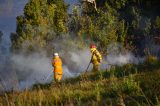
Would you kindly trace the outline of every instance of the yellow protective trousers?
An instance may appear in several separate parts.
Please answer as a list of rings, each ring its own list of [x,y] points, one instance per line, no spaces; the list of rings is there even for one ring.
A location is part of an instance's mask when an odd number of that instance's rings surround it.
[[[62,78],[62,74],[56,73],[54,73],[54,78],[56,82],[60,82]]]

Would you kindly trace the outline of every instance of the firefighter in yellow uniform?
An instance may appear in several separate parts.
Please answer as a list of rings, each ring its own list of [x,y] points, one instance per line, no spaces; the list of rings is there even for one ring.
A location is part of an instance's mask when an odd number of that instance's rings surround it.
[[[62,78],[63,72],[62,65],[62,61],[58,54],[59,53],[54,53],[54,57],[52,63],[53,68],[54,66],[54,78],[56,82],[60,82]]]
[[[93,69],[92,70],[93,72],[98,71],[99,71],[101,60],[102,62],[102,57],[99,51],[97,50],[95,45],[93,44],[92,45],[91,43],[90,50],[92,54],[91,58],[91,62],[93,65]]]

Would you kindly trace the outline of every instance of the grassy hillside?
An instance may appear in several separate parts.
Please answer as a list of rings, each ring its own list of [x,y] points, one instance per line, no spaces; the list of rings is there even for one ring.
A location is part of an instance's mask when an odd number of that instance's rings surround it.
[[[75,105],[84,106],[99,106],[124,106],[124,104],[127,106],[151,106],[160,105],[160,101],[159,103],[160,97],[160,62],[158,61],[153,60],[151,61],[145,62],[144,64],[136,65],[128,64],[122,67],[116,67],[112,66],[111,70],[96,72],[98,73],[90,73],[92,72],[82,74],[82,75],[75,78],[71,78],[67,79],[60,83],[56,83],[54,82],[50,84],[46,85],[35,85],[31,90],[27,90],[20,92],[14,92],[5,94],[0,97],[0,106],[36,106],[49,106],[58,105],[71,106]]]

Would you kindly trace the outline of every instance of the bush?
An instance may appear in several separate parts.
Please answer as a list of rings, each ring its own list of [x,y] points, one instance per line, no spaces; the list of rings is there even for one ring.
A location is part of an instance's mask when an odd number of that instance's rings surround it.
[[[134,80],[132,76],[131,76],[127,78],[122,79],[124,80],[122,81],[118,81],[118,84],[116,80],[112,85],[112,91],[118,95],[120,93],[128,94],[129,95],[133,93],[135,93],[139,91],[139,83]]]
[[[129,78],[125,78],[120,86],[121,86],[122,93],[123,92],[127,94],[130,94],[139,90],[139,83],[137,82],[130,76]]]

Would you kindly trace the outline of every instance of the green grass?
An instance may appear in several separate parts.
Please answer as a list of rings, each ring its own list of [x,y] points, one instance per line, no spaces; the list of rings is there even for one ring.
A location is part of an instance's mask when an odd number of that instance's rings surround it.
[[[54,82],[50,84],[46,85],[36,85],[30,90],[26,90],[21,92],[17,92],[5,93],[7,94],[1,96],[0,99],[0,106],[49,106],[58,105],[71,106],[75,105],[82,106],[118,106],[122,105],[131,106],[151,106],[160,105],[160,69],[160,61],[155,61],[157,62],[150,62],[152,63],[146,62],[145,63],[138,65],[128,64],[124,66],[120,67],[114,67],[111,69],[106,71],[102,71],[95,73],[89,72],[75,78],[70,78],[60,83],[56,83]]]

